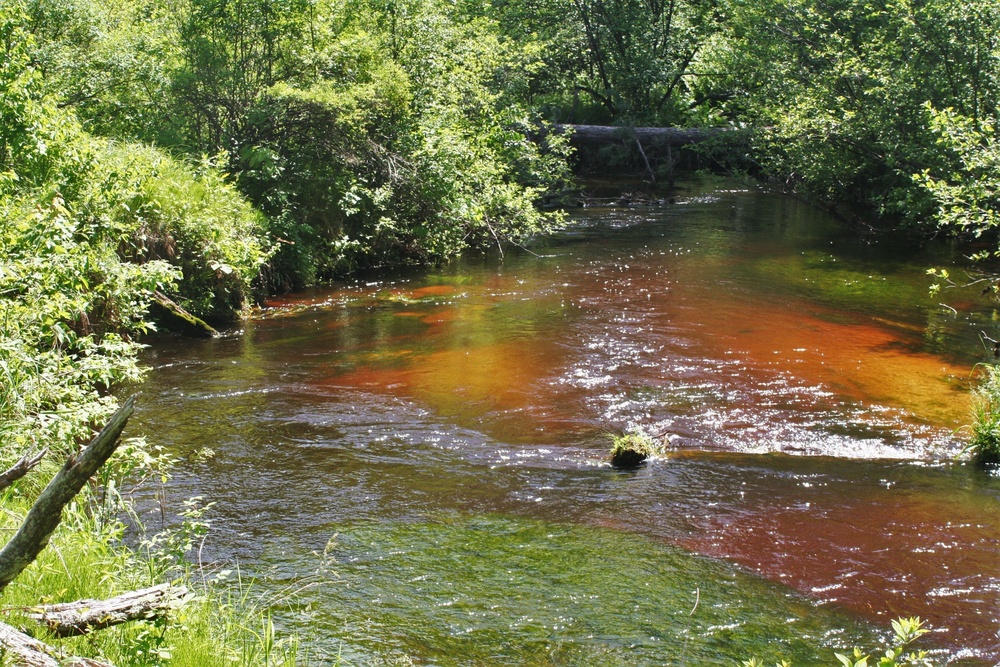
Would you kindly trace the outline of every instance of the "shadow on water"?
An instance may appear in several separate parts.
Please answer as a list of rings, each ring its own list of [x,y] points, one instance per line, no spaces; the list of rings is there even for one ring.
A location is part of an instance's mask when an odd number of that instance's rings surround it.
[[[403,655],[431,665],[729,664],[751,655],[810,664],[832,647],[872,641],[869,622],[882,629],[896,616],[921,614],[935,631],[927,642],[975,665],[1000,661],[1000,478],[950,460],[963,446],[955,430],[967,417],[970,373],[982,350],[976,333],[989,326],[989,312],[948,312],[928,297],[924,269],[949,262],[948,248],[909,249],[860,243],[816,211],[780,197],[751,192],[707,192],[681,198],[670,208],[587,211],[569,229],[528,253],[459,262],[436,273],[370,280],[289,297],[238,336],[208,342],[161,342],[148,352],[152,372],[137,421],[154,441],[185,457],[211,446],[214,458],[192,458],[171,483],[170,498],[201,495],[217,503],[206,559],[241,562],[270,590],[296,589],[292,604],[275,610],[280,621],[305,633],[323,665],[341,651],[351,664],[388,664]],[[607,466],[608,434],[632,426],[665,435],[669,455],[632,473]]]

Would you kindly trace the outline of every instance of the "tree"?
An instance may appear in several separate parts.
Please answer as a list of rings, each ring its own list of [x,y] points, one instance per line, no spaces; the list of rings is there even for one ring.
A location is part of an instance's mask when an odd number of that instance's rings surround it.
[[[917,173],[941,174],[954,171],[954,154],[941,151],[928,109],[959,108],[977,124],[996,112],[997,36],[1000,32],[996,0],[968,4],[954,0],[896,0],[886,3],[863,0],[794,0],[790,2],[728,3],[725,9],[726,38],[717,42],[707,56],[719,87],[731,92],[727,111],[743,122],[769,130],[761,133],[758,154],[763,173],[812,198],[841,206],[840,210],[852,216],[874,216],[932,228],[936,222],[936,203],[912,176]]]

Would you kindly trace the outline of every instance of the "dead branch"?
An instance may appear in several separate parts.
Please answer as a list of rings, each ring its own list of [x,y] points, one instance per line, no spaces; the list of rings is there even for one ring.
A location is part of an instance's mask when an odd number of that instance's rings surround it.
[[[156,586],[127,593],[105,600],[95,600],[85,599],[69,603],[51,604],[33,608],[28,616],[44,624],[55,634],[60,637],[82,635],[100,629],[134,620],[154,618],[163,614],[173,607],[175,603],[187,594],[187,588],[183,586],[174,587],[169,584],[161,584]]]
[[[71,455],[63,467],[43,490],[15,535],[0,552],[0,592],[31,563],[46,546],[52,534],[61,521],[63,508],[72,501],[94,473],[100,468],[116,449],[121,434],[134,410],[134,396],[129,398],[113,416],[104,428],[85,449],[77,454]]]
[[[34,455],[29,453],[24,456],[8,470],[0,474],[0,491],[2,491],[24,476],[39,464],[48,451],[47,447]]]

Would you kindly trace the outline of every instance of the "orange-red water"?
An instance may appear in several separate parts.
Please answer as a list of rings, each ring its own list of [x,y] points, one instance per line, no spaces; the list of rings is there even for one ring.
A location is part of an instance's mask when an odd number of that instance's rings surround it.
[[[216,459],[194,463],[174,484],[178,494],[199,493],[219,502],[219,553],[295,568],[266,550],[269,536],[300,529],[303,542],[323,550],[323,527],[363,517],[393,522],[450,513],[498,514],[611,528],[737,564],[803,594],[822,607],[843,609],[884,626],[898,615],[920,615],[935,632],[928,643],[982,664],[1000,659],[1000,477],[950,459],[962,449],[973,365],[986,359],[977,334],[992,327],[989,310],[952,312],[938,303],[946,298],[979,304],[969,293],[930,299],[925,269],[952,262],[949,247],[915,249],[889,239],[869,245],[813,209],[779,197],[751,192],[714,192],[664,208],[596,211],[579,216],[570,230],[535,248],[536,253],[462,262],[433,273],[390,277],[274,300],[262,319],[237,336],[202,344],[162,344],[151,350],[152,375],[142,420],[182,453],[210,444]],[[664,437],[669,454],[634,473],[615,473],[603,462],[609,434],[632,427]]]

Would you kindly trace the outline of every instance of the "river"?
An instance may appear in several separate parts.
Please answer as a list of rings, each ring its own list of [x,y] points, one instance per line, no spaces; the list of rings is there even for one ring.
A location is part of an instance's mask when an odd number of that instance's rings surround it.
[[[722,183],[692,181],[681,186],[673,202],[643,207],[592,207],[572,214],[569,228],[524,250],[461,260],[437,270],[377,276],[275,300],[243,330],[209,341],[163,340],[150,348],[136,429],[184,460],[165,491],[168,514],[190,495],[211,503],[212,530],[199,558],[255,576],[255,590],[282,630],[298,632],[313,664],[386,665],[733,665],[752,656],[832,663],[833,649],[881,642],[892,618],[919,615],[932,631],[921,643],[955,664],[995,664],[1000,655],[1000,475],[953,459],[961,450],[975,363],[989,360],[978,333],[994,328],[991,306],[972,289],[928,293],[927,266],[953,266],[956,250],[944,241],[915,248],[896,239],[865,239],[815,209],[788,198]],[[632,471],[615,470],[606,461],[611,435],[635,428],[664,439],[667,454]]]

